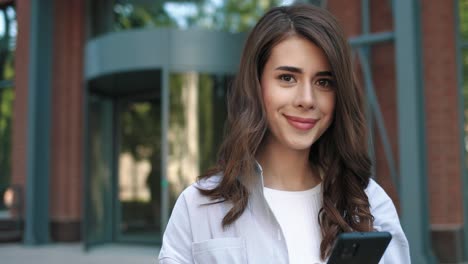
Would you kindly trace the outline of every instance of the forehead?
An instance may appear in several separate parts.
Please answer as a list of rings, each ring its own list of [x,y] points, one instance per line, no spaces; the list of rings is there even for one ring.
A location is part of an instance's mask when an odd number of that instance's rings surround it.
[[[267,63],[267,67],[290,66],[298,67],[306,71],[331,71],[328,59],[322,49],[309,40],[305,38],[295,35],[288,37],[280,42],[275,46],[273,48]]]

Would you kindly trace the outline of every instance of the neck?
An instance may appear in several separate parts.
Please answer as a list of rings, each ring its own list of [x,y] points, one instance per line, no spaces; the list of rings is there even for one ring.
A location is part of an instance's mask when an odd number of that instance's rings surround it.
[[[310,189],[312,188],[321,182],[320,176],[318,174],[312,167],[309,161],[309,155],[310,149],[298,150],[294,150],[277,143],[268,140],[267,138],[257,152],[256,158],[262,167],[263,173],[264,186],[269,188],[290,191],[300,191]]]

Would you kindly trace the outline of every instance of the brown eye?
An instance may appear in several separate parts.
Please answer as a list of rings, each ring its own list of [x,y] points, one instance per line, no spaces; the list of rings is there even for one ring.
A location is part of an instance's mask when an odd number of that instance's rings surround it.
[[[321,79],[317,81],[316,84],[317,85],[324,88],[332,88],[334,85],[333,81],[329,79]]]
[[[283,74],[279,76],[279,79],[284,82],[290,83],[295,82],[295,80],[294,76],[293,76],[289,74]]]

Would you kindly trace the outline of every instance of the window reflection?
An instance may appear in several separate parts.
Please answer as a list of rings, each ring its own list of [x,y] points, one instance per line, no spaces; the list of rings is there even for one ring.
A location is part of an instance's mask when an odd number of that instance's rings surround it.
[[[13,113],[14,89],[14,58],[16,46],[17,25],[16,20],[16,12],[13,5],[3,5],[0,9],[0,217],[3,215],[10,217],[12,212],[8,212],[3,200],[4,193],[11,185],[11,168],[12,136]]]
[[[168,138],[169,144],[168,173],[168,177],[170,192],[170,198],[172,205],[177,197],[183,189],[195,181],[197,176],[201,175],[207,169],[215,164],[216,160],[216,152],[222,137],[224,122],[226,117],[225,94],[226,90],[231,78],[224,75],[217,75],[203,74],[195,72],[189,72],[185,73],[175,73],[170,76],[170,112]]]
[[[88,221],[86,229],[87,243],[94,244],[109,240],[112,236],[112,231],[110,223],[112,223],[110,202],[112,198],[111,193],[112,163],[112,119],[112,102],[107,99],[94,96],[90,96],[89,103],[89,151],[89,196],[85,197],[88,199]]]
[[[465,141],[465,151],[468,152],[468,100],[468,48],[467,50],[466,48],[462,50],[463,62],[463,84],[462,91],[464,100],[464,121],[465,119],[464,125],[465,137],[464,135]]]
[[[146,99],[143,101],[131,101],[122,103],[118,115],[120,121],[119,128],[119,152],[118,159],[119,165],[118,172],[119,176],[118,185],[118,192],[120,204],[120,233],[123,239],[136,236],[137,237],[144,236],[150,238],[156,238],[160,233],[160,141],[160,133],[161,129],[160,114],[160,102],[156,99]]]

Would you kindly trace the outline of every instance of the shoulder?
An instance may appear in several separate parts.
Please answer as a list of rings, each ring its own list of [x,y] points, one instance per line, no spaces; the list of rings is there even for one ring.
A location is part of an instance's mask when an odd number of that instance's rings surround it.
[[[374,217],[374,229],[377,231],[385,231],[391,233],[392,237],[392,240],[384,255],[384,259],[388,260],[392,263],[409,263],[409,245],[406,237],[400,223],[398,213],[391,198],[387,194],[385,191],[375,180],[371,179],[366,189],[366,192],[368,196],[370,205],[371,213]]]
[[[393,206],[393,203],[391,199],[385,191],[375,180],[371,178],[368,185],[365,190],[366,193],[368,197],[372,208],[372,205],[388,205],[389,201]]]
[[[392,200],[381,186],[374,180],[370,179],[369,183],[365,191],[368,197],[370,205],[371,212],[375,219],[376,225],[382,222],[389,223],[394,223],[399,225],[399,220],[398,215],[396,209]]]
[[[203,197],[205,196],[200,193],[200,190],[210,190],[215,188],[220,184],[222,179],[222,175],[218,174],[217,174],[204,178],[198,180],[191,185],[186,188],[180,195],[181,197],[194,198]]]
[[[182,204],[185,206],[178,206],[174,207],[174,210],[193,210],[197,209],[201,205],[208,204],[216,201],[209,197],[202,194],[199,190],[208,190],[216,188],[222,180],[222,175],[214,175],[209,177],[198,180],[192,184],[182,191],[177,200],[176,204]]]

